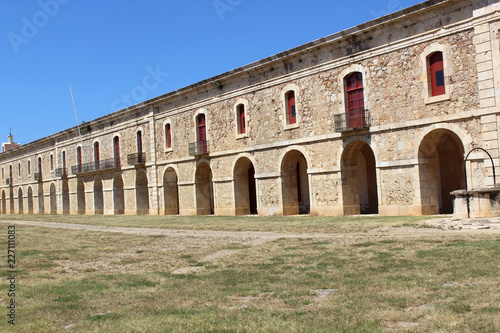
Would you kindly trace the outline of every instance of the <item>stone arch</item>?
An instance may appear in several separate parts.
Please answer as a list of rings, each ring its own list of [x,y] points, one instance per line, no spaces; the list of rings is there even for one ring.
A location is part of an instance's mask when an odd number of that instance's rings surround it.
[[[6,195],[5,190],[2,190],[1,203],[1,212],[2,214],[6,214]]]
[[[27,198],[28,210],[28,214],[33,214],[33,190],[31,186],[29,186],[28,189]]]
[[[418,158],[420,189],[420,198],[423,215],[434,214],[449,214],[453,213],[453,198],[449,193],[454,190],[465,188],[464,152],[464,146],[460,138],[455,132],[443,128],[432,130],[423,137],[418,149]]]
[[[50,214],[57,214],[57,200],[56,191],[56,187],[54,183],[51,183],[50,188],[50,192],[49,190],[50,196]]]
[[[203,162],[198,164],[195,175],[196,202],[197,215],[210,215],[214,214],[214,197],[212,177],[212,172],[210,166],[207,162]]]
[[[70,202],[69,187],[69,183],[67,179],[63,179],[62,182],[62,210],[63,214],[69,214],[70,212]]]
[[[165,171],[163,179],[164,203],[164,215],[175,215],[179,214],[179,199],[178,182],[178,178],[176,170],[172,167],[168,167]]]
[[[86,210],[85,190],[85,186],[84,182],[82,178],[78,178],[77,183],[77,213],[82,215],[85,214]]]
[[[18,214],[22,214],[24,213],[23,196],[23,192],[22,187],[19,187],[18,192]]]
[[[122,176],[120,173],[116,173],[113,180],[113,192],[114,210],[114,214],[116,215],[120,215],[125,213],[125,208],[124,189],[124,185]]]
[[[136,175],[136,211],[138,215],[145,215],[149,214],[149,196],[148,181],[146,171],[142,169],[138,169]]]
[[[94,214],[97,215],[102,215],[104,212],[104,205],[103,188],[103,184],[102,179],[98,176],[96,176],[94,180]]]
[[[44,204],[44,192],[43,185],[41,182],[38,186],[38,204],[39,214],[43,214],[45,213]]]
[[[258,214],[258,205],[256,184],[255,177],[255,169],[254,164],[251,159],[245,156],[237,158],[233,168],[235,215],[239,215]]]
[[[10,214],[14,214],[14,206],[15,208],[14,199],[14,191],[12,187],[11,186],[9,193],[9,204]]]
[[[308,214],[310,211],[310,203],[309,182],[307,170],[308,170],[308,163],[306,158],[302,152],[296,149],[291,149],[282,157],[280,169],[281,173],[282,194],[283,210],[283,215]]]
[[[341,165],[342,189],[344,215],[367,214],[378,214],[378,197],[377,180],[376,163],[377,165],[375,154],[369,144],[362,140],[354,140],[347,144],[342,153],[340,165]]]

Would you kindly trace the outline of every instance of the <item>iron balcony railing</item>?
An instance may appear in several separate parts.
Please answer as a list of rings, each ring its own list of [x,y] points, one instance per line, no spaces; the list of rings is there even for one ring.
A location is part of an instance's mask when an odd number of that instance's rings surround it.
[[[198,141],[193,143],[189,143],[189,156],[196,156],[206,154],[210,153],[209,152],[209,141],[204,140],[202,141]]]
[[[346,113],[334,115],[334,123],[336,132],[342,132],[362,128],[366,128],[370,127],[371,123],[370,111],[365,109],[362,110],[352,111]]]
[[[63,177],[67,176],[67,169],[65,168],[57,168],[55,171],[56,178],[57,177]]]
[[[120,158],[112,158],[110,159],[100,160],[98,161],[87,163],[76,165],[71,167],[72,174],[76,174],[94,172],[111,169],[120,168],[121,166]]]
[[[37,181],[42,181],[42,173],[40,172],[36,173],[34,173],[34,180]]]
[[[5,179],[6,185],[12,185],[12,179],[9,177]]]
[[[146,163],[146,154],[144,153],[135,153],[133,154],[128,154],[127,157],[127,161],[128,165],[142,165]]]

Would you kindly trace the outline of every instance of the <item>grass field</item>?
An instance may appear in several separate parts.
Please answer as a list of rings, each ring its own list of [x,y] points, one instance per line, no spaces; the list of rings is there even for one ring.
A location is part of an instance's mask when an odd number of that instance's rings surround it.
[[[7,323],[7,308],[0,324],[1,332],[194,332],[500,332],[500,234],[486,232],[473,233],[426,228],[417,218],[355,217],[350,218],[286,217],[279,218],[245,217],[140,217],[12,216],[1,216],[5,220],[19,219],[42,222],[52,221],[78,224],[166,229],[166,234],[143,235],[43,227],[34,225],[16,225],[16,327]],[[213,230],[233,231],[212,237],[182,236],[168,233],[168,229]],[[7,278],[7,223],[1,223],[0,243],[5,263],[1,270],[3,280]],[[272,238],[246,239],[244,231],[269,231],[274,233]],[[6,282],[0,296],[3,306],[9,301]],[[316,236],[321,233],[329,233],[323,238]]]

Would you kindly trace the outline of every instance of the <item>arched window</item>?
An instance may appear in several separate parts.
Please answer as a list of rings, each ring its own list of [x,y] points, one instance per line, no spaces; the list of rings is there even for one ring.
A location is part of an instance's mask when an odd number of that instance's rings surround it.
[[[77,147],[77,153],[76,151],[77,157],[77,162],[78,172],[82,172],[82,149],[81,147]]]
[[[53,171],[54,171],[54,157],[51,153],[50,158],[50,170]]]
[[[144,162],[143,153],[142,133],[142,131],[138,130],[136,134],[137,155],[138,156],[137,161],[140,163]]]
[[[18,176],[21,177],[21,163],[18,163]]]
[[[431,90],[431,96],[435,96],[442,95],[446,93],[445,82],[444,70],[443,57],[443,53],[438,51],[439,52],[435,52],[428,56],[428,72],[430,76]]]
[[[355,72],[345,77],[345,82],[347,102],[347,122],[349,128],[357,128],[366,126],[365,112],[364,101],[363,80],[361,72]]]
[[[94,159],[95,169],[98,170],[100,169],[100,151],[99,142],[96,141],[94,144]]]
[[[237,107],[237,124],[238,134],[245,134],[246,132],[245,113],[245,107],[243,104],[239,104]]]
[[[286,93],[287,113],[287,124],[295,124],[297,121],[296,107],[295,96],[295,92],[293,91],[289,91]]]
[[[206,153],[208,152],[207,145],[206,124],[205,114],[199,114],[197,118],[197,126],[198,146],[198,151],[202,153]]]
[[[31,175],[31,164],[29,159],[27,162],[27,167],[28,175]]]
[[[172,124],[168,123],[166,124],[165,125],[165,141],[166,147],[167,149],[172,148],[171,131],[171,125]]]
[[[116,168],[121,166],[120,159],[120,141],[118,136],[115,136],[113,139],[114,159]]]

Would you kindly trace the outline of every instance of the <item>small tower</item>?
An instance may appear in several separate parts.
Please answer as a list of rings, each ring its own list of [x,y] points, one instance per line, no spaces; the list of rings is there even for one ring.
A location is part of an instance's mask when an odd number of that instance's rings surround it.
[[[15,143],[13,137],[12,133],[12,129],[10,127],[10,130],[8,138],[8,142],[4,143],[2,143],[2,153],[11,150],[20,146],[20,144],[19,143]]]

